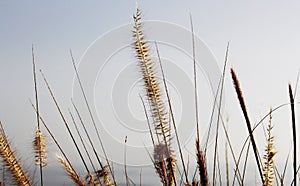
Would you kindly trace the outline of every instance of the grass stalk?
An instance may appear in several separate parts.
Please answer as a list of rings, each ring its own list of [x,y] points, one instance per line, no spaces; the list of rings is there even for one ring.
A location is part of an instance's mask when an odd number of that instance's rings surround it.
[[[184,159],[180,142],[179,138],[176,124],[171,101],[168,88],[166,81],[165,74],[163,68],[161,59],[157,43],[155,41],[155,45],[157,54],[160,67],[160,68],[162,75],[163,83],[165,91],[167,98],[169,108],[170,112],[170,117],[172,121],[173,126],[175,134],[175,137],[178,145],[181,162],[183,167],[183,171],[185,176],[185,181],[189,186],[188,175],[185,164]],[[168,122],[171,124],[171,121]]]
[[[153,159],[156,161],[160,161],[166,158],[166,162],[164,166],[162,162],[155,162],[157,166],[154,167],[159,168],[160,164],[161,166],[160,168],[165,170],[167,178],[168,185],[176,185],[175,174],[175,157],[170,147],[169,140],[172,136],[168,136],[170,130],[164,103],[163,104],[162,97],[160,87],[154,72],[154,64],[149,55],[149,48],[146,41],[144,39],[141,20],[141,12],[137,6],[135,15],[133,16],[134,20],[134,28],[132,32],[134,40],[134,48],[136,53],[136,57],[139,63],[143,78],[145,91],[148,99],[151,106],[151,116],[153,117],[154,125],[159,132],[161,139],[155,147],[154,145],[154,156],[157,157]],[[156,169],[158,172],[162,172],[160,170]],[[155,154],[157,153],[163,153],[161,154]],[[164,175],[163,173],[159,175]]]
[[[39,166],[40,176],[40,182],[41,186],[45,185],[44,184],[43,179],[43,167],[47,165],[46,161],[45,163],[46,155],[46,150],[45,137],[42,133],[40,128],[39,111],[38,91],[37,86],[36,66],[35,61],[34,48],[32,44],[32,51],[31,49],[32,55],[32,59],[33,75],[34,81],[35,101],[35,105],[37,112],[36,111],[36,116],[37,128],[35,132],[35,137],[33,142],[33,146],[35,154],[35,161],[38,166]]]
[[[71,58],[72,60],[72,64],[78,81],[82,95],[84,99],[86,107],[87,107],[90,118],[92,122],[94,128],[96,132],[97,137],[101,147],[103,153],[105,157],[106,162],[113,180],[114,185],[116,185],[116,182],[114,174],[108,158],[107,154],[105,150],[104,145],[100,136],[100,134],[96,125],[96,123],[93,115],[85,92],[77,69],[75,63],[75,61],[71,50],[70,52]],[[101,166],[102,168],[103,170],[103,166]],[[98,161],[100,162],[99,159]]]
[[[126,149],[127,145],[127,136],[126,136],[124,141],[125,145],[124,150],[124,169],[126,182],[126,186],[129,186],[129,178],[128,180],[129,176],[128,178],[127,168],[127,164],[126,160],[127,156],[126,158],[126,153],[127,147]]]
[[[220,98],[219,102],[218,111],[217,123],[216,132],[215,142],[214,153],[213,173],[213,186],[215,185],[216,167],[217,150],[218,146],[219,128],[220,121],[221,115],[222,100],[223,96],[223,89],[225,77],[225,74],[227,65],[229,49],[229,42],[228,42],[225,55],[223,70],[221,80]]]
[[[297,184],[297,141],[296,130],[295,113],[294,102],[294,98],[292,90],[290,83],[288,87],[289,91],[290,103],[291,110],[292,124],[293,142],[293,168],[294,186],[298,185]]]
[[[88,174],[90,172],[86,163],[81,152],[75,139],[73,135],[71,130],[70,130],[68,122],[66,120],[58,103],[50,86],[45,76],[42,71],[40,71],[43,77],[45,83],[47,87],[53,101],[61,118],[62,119],[65,126],[72,140],[73,144],[74,144],[77,151],[84,166]]]
[[[82,145],[88,158],[91,165],[95,174],[97,171],[95,166],[91,158],[90,153],[89,153],[85,144],[83,140],[82,135],[81,135],[78,127],[75,121],[73,114],[72,114],[70,110],[69,113],[71,117],[76,130],[79,137]],[[101,186],[100,178],[97,176],[96,176],[100,184]],[[92,174],[91,176],[93,176]]]
[[[59,143],[56,139],[54,135],[48,127],[44,120],[43,119],[39,113],[39,118],[41,122],[46,129],[52,139],[62,154],[64,159],[65,159],[66,163],[70,166],[71,170],[72,168],[74,173],[75,172],[77,174],[76,178],[77,177],[81,179],[78,174],[76,172],[68,158],[63,149]],[[34,105],[31,103],[32,108],[37,112],[37,111]],[[84,182],[82,180],[79,182],[81,182],[83,186],[84,184]]]
[[[259,157],[258,152],[255,140],[252,132],[250,120],[248,116],[248,115],[245,103],[240,86],[239,82],[235,73],[233,69],[231,69],[231,73],[233,81],[233,82],[237,95],[241,108],[243,112],[244,117],[246,122],[247,127],[254,153],[257,166],[260,176],[262,182],[263,184],[263,176],[261,166],[259,159]]]

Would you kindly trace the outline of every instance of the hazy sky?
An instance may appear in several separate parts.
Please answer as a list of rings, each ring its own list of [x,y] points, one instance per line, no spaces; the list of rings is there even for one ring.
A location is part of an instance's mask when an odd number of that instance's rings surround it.
[[[103,49],[97,55],[104,53],[117,42],[118,38],[108,38],[116,33],[113,30],[127,24],[132,24],[132,18],[136,5],[136,1],[51,1],[46,2],[30,1],[9,1],[1,0],[0,5],[0,84],[1,88],[0,105],[0,119],[3,123],[9,137],[13,142],[13,146],[24,155],[24,162],[30,165],[28,158],[32,156],[31,142],[36,124],[34,113],[28,100],[34,98],[31,58],[31,45],[34,44],[37,67],[43,70],[48,79],[63,110],[66,115],[71,107],[70,100],[72,96],[74,75],[69,50],[72,49],[77,64],[81,61],[89,59],[97,59],[87,55],[102,37],[108,36]],[[228,67],[226,71],[224,115],[229,118],[229,131],[237,153],[246,135],[246,127],[233,88],[228,68],[233,67],[239,77],[252,122],[258,122],[271,108],[289,102],[287,86],[290,82],[294,88],[299,68],[300,55],[299,51],[300,41],[300,3],[296,1],[253,1],[249,2],[233,1],[220,2],[197,1],[137,1],[142,11],[144,19],[167,22],[190,30],[190,24],[189,15],[192,15],[195,34],[209,49],[215,59],[215,63],[222,69],[227,42],[230,41],[230,45]],[[70,152],[74,150],[72,145],[68,145],[69,139],[40,75],[38,73],[41,111],[49,126]],[[289,107],[285,107],[274,114],[274,127],[275,143],[278,153],[278,161],[284,159],[291,149],[291,132]],[[101,88],[101,81],[105,85],[121,77],[122,73],[115,76],[114,69],[122,70],[122,64],[114,63],[121,55],[130,62],[133,58],[134,52],[128,54],[128,44],[124,43],[125,49],[116,48],[110,57],[112,66],[106,66],[111,69],[102,74],[98,72],[95,82],[86,82],[87,86],[92,83],[94,93],[100,93],[114,98],[106,88]],[[207,85],[203,85],[204,94],[200,93],[200,106],[203,111],[199,118],[207,122],[209,117],[211,98],[201,97],[207,95]],[[125,138],[125,134],[115,129],[123,129],[112,124],[108,126],[102,125],[109,133],[108,137],[104,135],[104,141],[112,139],[120,143]],[[179,100],[178,114],[183,107],[181,101],[185,100],[184,96],[193,97],[192,93],[181,92],[174,82],[174,91],[179,90],[175,95]],[[95,97],[89,97],[99,117],[99,113],[104,113],[107,108],[99,106],[104,100],[99,99]],[[104,142],[109,152],[113,157],[118,156],[116,161],[123,161],[122,156],[119,160],[119,152],[123,153],[123,149],[115,149],[113,145]],[[128,108],[134,109],[138,108],[140,113],[134,116],[144,122],[142,106],[134,106],[134,101]],[[260,140],[260,149],[262,153],[264,145],[262,127],[256,137]],[[129,78],[138,78],[137,70],[133,66],[129,68]],[[140,139],[130,132],[128,139],[129,146],[142,145],[129,142]],[[186,59],[179,54],[173,53],[162,47],[166,54],[172,54],[174,58]],[[49,138],[51,152],[50,156],[54,156],[57,151],[55,146]],[[133,126],[139,132],[145,130],[146,125],[142,127]],[[192,68],[182,64],[176,64],[184,70]],[[129,157],[135,157],[135,151],[131,152],[128,148]],[[148,26],[149,30],[149,38],[151,32],[160,35]],[[194,105],[188,105],[192,113]],[[111,132],[115,132],[117,136],[110,136]],[[166,57],[166,60],[172,61],[172,57]],[[111,79],[101,79],[102,75]],[[128,103],[133,99],[128,95]],[[82,105],[82,114],[86,112]],[[173,34],[161,32],[163,35]],[[129,158],[128,162],[136,160]],[[132,38],[125,39],[126,43]],[[121,91],[125,89],[120,85]],[[173,79],[167,79],[172,83]],[[86,114],[86,120],[90,121]],[[52,157],[51,163],[55,163]],[[119,38],[124,39],[125,35]]]

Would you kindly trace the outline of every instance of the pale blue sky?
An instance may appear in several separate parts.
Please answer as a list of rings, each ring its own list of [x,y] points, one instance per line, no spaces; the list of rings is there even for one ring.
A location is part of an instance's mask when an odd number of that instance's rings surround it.
[[[31,56],[31,45],[34,44],[35,48],[37,66],[44,71],[66,114],[69,107],[72,94],[73,71],[70,59],[69,48],[73,51],[77,63],[86,50],[97,38],[115,28],[125,24],[132,23],[132,16],[135,10],[136,1],[43,1],[11,1],[1,0],[0,5],[0,84],[1,88],[0,105],[0,119],[17,149],[23,153],[27,153],[24,159],[31,156],[30,144],[35,126],[34,113],[31,108],[27,98],[33,99],[33,94]],[[145,20],[166,21],[190,29],[189,14],[193,17],[195,34],[204,42],[214,55],[220,68],[222,67],[227,42],[230,41],[229,66],[234,68],[238,74],[252,121],[258,121],[270,108],[288,102],[287,86],[290,82],[294,87],[300,63],[300,10],[300,3],[296,1],[250,1],[246,2],[238,1],[166,1],[153,0],[155,1],[138,1]],[[237,150],[240,146],[240,140],[245,138],[246,130],[240,110],[231,82],[228,69],[226,75],[225,90],[226,94],[225,115],[229,117],[229,129],[236,144]],[[290,117],[288,107],[274,114],[274,125],[275,143],[278,147],[278,156],[281,160],[289,153],[291,140]],[[52,127],[59,139],[65,139],[65,131],[58,127],[61,123],[43,83],[39,81],[41,104],[41,113]],[[56,152],[53,144],[52,149]]]

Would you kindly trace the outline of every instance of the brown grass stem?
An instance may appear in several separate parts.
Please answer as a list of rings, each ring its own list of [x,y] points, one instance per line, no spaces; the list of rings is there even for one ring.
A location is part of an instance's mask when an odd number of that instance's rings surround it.
[[[196,150],[196,154],[198,169],[200,177],[200,182],[201,186],[207,186],[209,185],[208,178],[207,168],[205,160],[203,151],[198,148],[200,145],[199,146],[199,142],[200,141],[196,140],[196,145],[197,149]]]
[[[86,163],[81,152],[73,135],[71,130],[70,130],[68,122],[66,120],[58,103],[50,86],[45,76],[41,70],[40,71],[43,77],[45,83],[47,87],[53,101],[61,118],[62,119],[65,126],[68,132],[77,151],[84,166],[88,174],[90,172]]]
[[[104,166],[101,161],[96,150],[89,134],[83,121],[79,111],[77,107],[73,101],[72,99],[72,104],[80,121],[81,125],[82,126],[87,137],[92,148],[98,162],[102,170],[104,167]]]
[[[246,122],[247,127],[254,153],[257,166],[260,176],[262,182],[263,184],[263,176],[260,161],[259,162],[259,157],[257,148],[255,140],[252,132],[250,120],[248,116],[248,115],[245,103],[240,86],[239,82],[235,73],[233,69],[231,69],[231,73],[233,81],[233,82],[237,95],[241,108],[243,112],[244,117]]]
[[[297,184],[297,141],[296,130],[295,113],[294,102],[294,98],[292,90],[290,83],[288,87],[289,91],[290,102],[291,110],[292,124],[293,142],[293,154],[294,152],[293,159],[293,170],[294,182],[294,186],[298,185]]]
[[[41,116],[40,114],[39,117],[39,118],[41,122],[46,129],[49,134],[56,145],[62,154],[64,158],[72,169],[75,171],[73,172],[76,172],[74,168],[73,168],[71,163],[65,153],[63,149],[56,139],[54,135],[50,130],[45,122]],[[34,107],[33,103],[31,103],[32,108],[36,111],[34,112],[37,112],[35,106]]]
[[[81,134],[80,133],[79,129],[72,113],[71,112],[70,110],[69,113],[71,117],[76,130],[79,137],[82,145],[88,158],[91,165],[95,174],[97,171],[95,166],[93,162],[89,152],[88,151],[86,146],[84,142]],[[98,176],[96,176],[100,184],[101,184],[100,179]]]
[[[163,68],[161,59],[157,42],[155,42],[156,51],[158,58],[159,63],[162,76],[163,82],[164,87],[167,98],[169,108],[173,126],[175,134],[175,136],[179,150],[180,157],[183,168],[183,171],[185,176],[185,180],[186,184],[189,184],[187,171],[186,168],[183,155],[181,146],[179,138],[176,124],[171,101],[168,88],[166,81],[164,70]]]
[[[124,147],[124,169],[126,182],[126,186],[129,186],[129,178],[128,180],[129,176],[128,178],[127,166],[126,157],[127,159],[126,154],[126,152],[127,148],[126,150],[127,144],[127,137],[126,135],[124,142],[125,146]]]
[[[111,173],[114,184],[115,186],[116,184],[115,177],[110,164],[107,154],[105,150],[104,145],[100,136],[100,134],[96,125],[96,123],[90,107],[88,100],[86,96],[86,94],[84,90],[83,85],[80,78],[78,71],[76,67],[74,58],[71,49],[70,52],[71,57],[72,61],[72,64],[78,81],[82,95],[84,99],[86,107],[87,107],[90,118],[92,122],[94,128],[96,132],[97,137],[99,142],[107,164],[110,172]]]
[[[40,175],[40,182],[41,186],[45,185],[44,184],[43,179],[43,166],[46,166],[45,160],[46,156],[45,157],[46,149],[45,142],[43,134],[42,134],[40,129],[39,110],[38,92],[37,85],[36,66],[35,61],[34,48],[32,44],[32,60],[33,74],[34,82],[35,100],[35,106],[37,111],[36,114],[37,127],[35,139],[33,143],[37,159],[36,163],[39,165]]]

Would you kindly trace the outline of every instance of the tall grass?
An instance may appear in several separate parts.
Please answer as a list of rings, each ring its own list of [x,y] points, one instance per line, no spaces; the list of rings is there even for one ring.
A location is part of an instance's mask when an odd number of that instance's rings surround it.
[[[248,133],[239,154],[235,153],[227,126],[225,126],[221,112],[223,92],[229,52],[229,43],[227,46],[222,74],[218,90],[216,94],[214,108],[211,115],[217,114],[218,120],[209,124],[217,126],[216,131],[213,154],[207,154],[208,139],[211,134],[209,129],[207,139],[202,147],[200,140],[201,121],[199,117],[198,88],[196,61],[196,51],[192,17],[190,17],[193,60],[194,92],[194,104],[189,107],[195,107],[196,138],[195,143],[194,164],[190,162],[190,157],[184,157],[182,142],[179,137],[180,131],[178,129],[171,97],[166,79],[158,45],[155,42],[156,61],[151,55],[151,49],[144,33],[141,10],[137,7],[136,11],[133,17],[133,25],[132,34],[134,42],[132,47],[136,58],[136,65],[140,71],[140,76],[143,81],[143,91],[139,94],[145,114],[153,148],[153,152],[148,152],[153,165],[153,170],[157,175],[162,185],[167,186],[183,185],[188,186],[203,186],[223,184],[230,185],[246,185],[247,169],[251,155],[251,146],[256,164],[257,172],[260,179],[260,185],[267,186],[276,185],[284,185],[289,156],[288,156],[282,173],[278,170],[278,166],[275,162],[275,155],[281,151],[275,151],[274,144],[272,117],[275,111],[284,106],[290,105],[293,140],[293,180],[292,184],[296,185],[299,168],[297,164],[297,143],[295,101],[291,86],[289,85],[289,93],[290,103],[281,105],[273,109],[256,124],[251,123],[239,81],[234,70],[230,70],[234,88],[237,96],[237,101],[240,105]],[[47,146],[44,134],[42,130],[46,131],[59,150],[61,155],[57,155],[57,159],[74,185],[85,186],[111,186],[122,185],[123,176],[116,177],[111,163],[107,154],[95,120],[76,67],[75,61],[71,52],[71,59],[77,79],[93,129],[96,133],[98,141],[94,141],[88,129],[88,123],[83,121],[80,110],[84,108],[77,108],[75,101],[71,100],[74,113],[69,109],[70,121],[64,114],[45,75],[41,72],[42,77],[53,102],[72,143],[77,151],[71,155],[66,153],[64,148],[44,120],[39,109],[39,105],[36,66],[32,46],[32,57],[35,105],[31,103],[36,116],[37,127],[33,143],[34,151],[34,163],[39,166],[40,185],[44,185],[43,167],[47,165],[46,158]],[[0,154],[5,168],[3,171],[11,176],[15,185],[34,185],[35,176],[30,176],[15,153],[0,122]],[[256,141],[255,131],[269,116],[269,120],[266,131],[266,138],[264,156],[260,156],[258,145],[261,141]],[[124,142],[124,173],[126,185],[138,185],[130,177],[127,164],[127,140],[131,136],[126,136]],[[69,161],[71,156],[79,158],[85,172],[75,170],[74,162]],[[221,130],[225,136],[225,151],[224,155],[219,152],[219,145]],[[225,181],[223,179],[221,164],[226,164]],[[105,157],[100,156],[96,149],[99,144]],[[142,173],[140,169],[139,184],[143,185]],[[174,153],[176,144],[178,148],[179,157]],[[230,159],[234,161],[234,169],[230,167]],[[7,183],[3,176],[1,185],[13,183]],[[158,79],[158,68],[162,76],[162,80]],[[211,167],[212,174],[208,173]],[[76,117],[80,124],[78,126]],[[241,156],[245,157],[244,162]],[[87,147],[91,147],[92,151]]]

